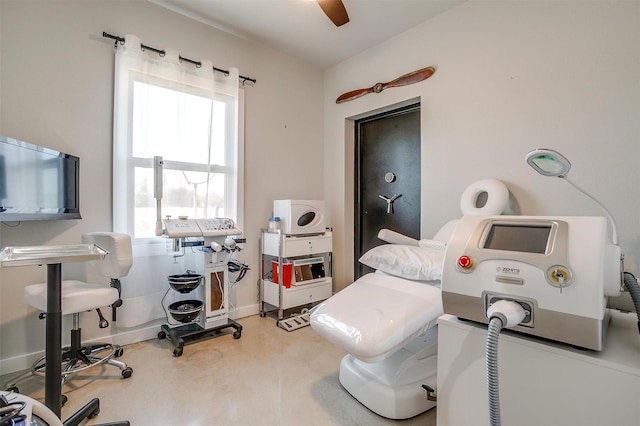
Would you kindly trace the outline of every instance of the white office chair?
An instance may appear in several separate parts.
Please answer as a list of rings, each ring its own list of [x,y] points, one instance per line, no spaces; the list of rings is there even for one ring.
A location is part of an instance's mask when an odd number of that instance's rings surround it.
[[[132,375],[133,369],[124,363],[113,358],[123,355],[123,349],[118,345],[107,343],[96,343],[89,345],[83,345],[81,340],[80,313],[85,311],[96,310],[100,320],[100,328],[106,328],[109,324],[98,308],[110,305],[113,309],[112,320],[116,320],[115,308],[122,304],[120,297],[120,278],[127,275],[132,265],[132,250],[130,235],[105,232],[98,232],[82,235],[83,244],[95,244],[110,253],[102,260],[89,262],[99,275],[111,279],[111,287],[74,280],[63,280],[62,285],[62,315],[73,314],[73,327],[71,331],[71,345],[62,349],[62,384],[74,374],[100,364],[108,363],[120,368],[122,377],[127,378]],[[44,318],[47,306],[47,283],[28,285],[24,290],[24,302],[42,311],[39,317]],[[32,374],[44,377],[46,365],[46,358],[42,357],[33,364],[30,371],[16,379],[10,388],[14,388],[18,381]]]

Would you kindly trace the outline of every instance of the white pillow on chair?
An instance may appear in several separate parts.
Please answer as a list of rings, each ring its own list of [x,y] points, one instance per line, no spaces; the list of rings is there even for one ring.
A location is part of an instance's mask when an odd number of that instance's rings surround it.
[[[370,267],[392,275],[411,280],[428,281],[440,280],[442,277],[442,269],[446,244],[435,241],[428,243],[425,241],[423,244],[429,247],[412,246],[393,244],[385,244],[375,247],[363,254],[359,261],[364,264]]]

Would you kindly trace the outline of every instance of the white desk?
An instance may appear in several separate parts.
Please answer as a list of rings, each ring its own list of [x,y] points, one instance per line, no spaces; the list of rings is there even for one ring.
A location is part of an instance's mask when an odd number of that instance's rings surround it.
[[[5,247],[0,253],[0,267],[12,267],[42,265],[47,264],[47,298],[45,354],[47,362],[47,366],[45,370],[45,405],[55,413],[57,417],[61,418],[61,383],[62,373],[61,368],[62,346],[61,337],[62,310],[61,303],[62,263],[94,260],[103,258],[109,253],[95,245],[76,245],[24,247]]]
[[[640,426],[640,335],[637,328],[637,315],[613,311],[603,352],[584,351],[561,344],[551,343],[504,330],[500,335],[498,351],[501,416],[503,425],[534,426],[544,425],[551,426],[593,425]],[[489,425],[485,356],[487,326],[462,321],[445,314],[439,321],[438,358],[438,403],[437,426]]]

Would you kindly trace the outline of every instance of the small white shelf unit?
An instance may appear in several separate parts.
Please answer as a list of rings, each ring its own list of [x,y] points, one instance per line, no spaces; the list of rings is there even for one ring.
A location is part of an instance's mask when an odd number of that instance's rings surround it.
[[[265,317],[268,312],[277,310],[277,325],[285,330],[290,331],[309,325],[309,315],[304,311],[292,317],[285,319],[284,314],[285,310],[308,305],[327,299],[332,295],[332,235],[330,230],[320,234],[306,235],[288,235],[263,229],[261,233],[260,246],[260,263],[261,267],[260,284],[260,316]],[[280,278],[275,284],[272,274],[272,262],[276,260],[278,277],[283,277],[283,265],[288,262],[306,263],[303,260],[312,259],[317,263],[319,258],[323,258],[324,277],[311,277],[305,281],[298,281],[292,276],[290,287],[285,287],[284,280]]]

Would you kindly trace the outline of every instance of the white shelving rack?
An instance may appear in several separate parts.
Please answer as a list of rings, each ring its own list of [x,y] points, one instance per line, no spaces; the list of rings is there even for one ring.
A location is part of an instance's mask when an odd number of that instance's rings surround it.
[[[332,295],[332,234],[329,230],[321,234],[307,235],[288,235],[263,229],[261,233],[260,244],[260,263],[261,267],[259,299],[260,305],[260,316],[265,317],[268,312],[277,310],[277,325],[285,330],[290,331],[309,325],[309,314],[305,309],[290,318],[284,319],[284,310],[310,305],[328,298]],[[286,287],[283,279],[278,279],[277,284],[273,278],[272,261],[277,262],[277,277],[283,277],[283,271],[285,262],[293,263],[292,268],[291,285]],[[312,275],[309,267],[305,272],[304,267],[294,265],[304,264],[311,261],[319,267]],[[320,257],[322,261],[320,267]],[[321,269],[321,273],[316,273]]]

